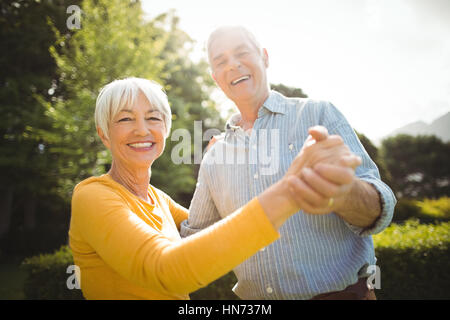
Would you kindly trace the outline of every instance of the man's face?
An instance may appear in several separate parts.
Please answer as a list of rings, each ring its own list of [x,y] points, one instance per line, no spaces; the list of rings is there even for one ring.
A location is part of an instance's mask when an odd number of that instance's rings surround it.
[[[209,56],[213,78],[225,94],[239,106],[240,103],[262,102],[268,97],[268,88],[266,70],[268,66],[268,58],[266,50],[259,52],[251,40],[241,31],[235,30],[219,35],[211,42],[209,50]]]

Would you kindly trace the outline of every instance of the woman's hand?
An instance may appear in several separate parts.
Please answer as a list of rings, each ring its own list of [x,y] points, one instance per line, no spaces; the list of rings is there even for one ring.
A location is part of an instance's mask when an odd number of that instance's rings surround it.
[[[307,139],[302,149],[294,160],[291,166],[283,179],[286,179],[289,189],[291,200],[307,213],[316,214],[326,214],[336,210],[338,204],[342,203],[344,198],[351,190],[355,181],[354,171],[361,163],[361,158],[353,154],[350,150],[343,142],[342,138],[335,135],[329,136],[326,128],[320,126],[314,127],[309,130],[310,135]]]
[[[307,139],[302,149],[296,157],[283,178],[264,191],[258,198],[262,206],[275,228],[279,227],[293,214],[299,210],[303,210],[309,213],[322,214],[331,212],[334,208],[330,203],[330,198],[337,198],[348,193],[353,181],[355,168],[361,164],[361,159],[352,153],[344,143],[341,137],[335,135],[329,136],[326,127],[317,126],[309,130],[310,135]]]

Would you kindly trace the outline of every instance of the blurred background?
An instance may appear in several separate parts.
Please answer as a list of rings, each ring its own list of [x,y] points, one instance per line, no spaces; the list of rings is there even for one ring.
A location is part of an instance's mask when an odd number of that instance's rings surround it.
[[[173,129],[184,128],[194,133],[194,120],[202,121],[203,131],[213,127],[222,130],[227,117],[236,110],[217,88],[210,77],[204,47],[208,34],[221,24],[243,24],[255,33],[270,55],[269,79],[273,88],[287,96],[329,100],[339,108],[354,127],[367,151],[378,166],[383,180],[394,190],[398,200],[393,223],[374,239],[381,276],[380,288],[376,292],[378,299],[450,299],[450,165],[450,2],[445,0],[345,1],[271,1],[246,2],[231,0],[221,4],[215,1],[35,0],[3,0],[0,5],[0,235],[0,299],[82,299],[80,290],[67,288],[67,267],[73,263],[67,244],[71,194],[75,184],[88,177],[108,172],[111,159],[96,135],[93,116],[96,98],[100,88],[114,79],[130,76],[150,78],[164,85],[173,113]],[[199,165],[173,163],[170,157],[172,147],[177,143],[168,139],[165,152],[153,166],[151,182],[188,208],[195,186]],[[231,291],[236,277],[231,273],[193,294],[192,299],[238,299]]]

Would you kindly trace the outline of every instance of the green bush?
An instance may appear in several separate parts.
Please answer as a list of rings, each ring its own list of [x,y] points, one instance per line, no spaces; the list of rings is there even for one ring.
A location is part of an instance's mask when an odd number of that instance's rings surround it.
[[[395,207],[395,209],[392,221],[395,222],[402,222],[409,219],[413,217],[417,217],[419,216],[421,211],[420,209],[421,208],[416,205],[414,200],[404,199],[399,199]]]
[[[439,224],[421,224],[417,218],[406,221],[403,225],[393,224],[380,234],[373,236],[377,259],[377,264],[380,268],[381,276],[381,289],[376,291],[377,297],[381,299],[450,299],[450,277],[448,270],[450,263],[450,222],[443,222]]]
[[[393,222],[397,222],[400,223],[412,218],[417,218],[423,223],[435,223],[449,221],[450,219],[450,197],[443,197],[438,199],[426,199],[422,200],[400,199],[399,200],[396,206],[393,218]]]
[[[64,225],[45,225],[36,227],[34,230],[28,230],[21,228],[9,232],[0,242],[0,262],[7,261],[12,257],[17,256],[25,257],[35,255],[37,254],[50,253],[60,248],[63,244],[67,243],[67,234],[68,226]]]
[[[193,300],[239,300],[239,298],[232,290],[237,281],[235,274],[233,272],[229,272],[229,273],[225,275],[217,280],[211,283],[207,286],[196,291],[190,294],[190,298]]]
[[[419,219],[406,220],[402,225],[394,223],[381,233],[373,237],[378,260],[376,264],[380,267],[381,275],[381,288],[376,292],[378,299],[450,299],[450,275],[447,270],[450,265],[450,222],[441,222],[434,224],[421,224]],[[24,287],[24,294],[27,299],[82,299],[81,290],[67,288],[66,281],[71,274],[66,273],[67,267],[74,264],[70,249],[66,245],[54,253],[36,256],[27,259],[21,264],[27,275]],[[192,300],[225,299],[235,300],[239,298],[231,290],[236,282],[235,275],[231,272],[207,286],[195,292],[190,295]],[[422,212],[426,212],[429,217],[445,219],[444,208],[448,202],[428,201],[420,202]]]
[[[422,201],[416,201],[416,205],[421,209],[421,214],[431,219],[435,219],[445,221],[450,221],[450,197],[443,197],[438,199],[425,199]]]
[[[67,273],[67,269],[70,265],[74,265],[73,258],[70,250],[67,246],[63,246],[52,254],[46,254],[32,257],[24,260],[21,267],[27,274],[24,286],[25,299],[62,299],[66,300],[83,299],[81,290],[77,289],[68,289],[66,281],[74,273]]]
[[[26,272],[26,278],[23,290],[26,299],[83,299],[81,290],[75,289],[71,290],[67,288],[66,282],[68,278],[73,273],[66,273],[67,267],[74,264],[70,248],[67,246],[63,246],[52,254],[45,254],[25,259],[20,268]],[[192,300],[234,300],[239,299],[231,290],[236,282],[236,276],[231,272],[205,287],[189,295]]]

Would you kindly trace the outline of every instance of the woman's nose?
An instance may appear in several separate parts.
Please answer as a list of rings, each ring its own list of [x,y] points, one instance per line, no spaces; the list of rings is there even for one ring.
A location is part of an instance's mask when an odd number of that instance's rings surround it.
[[[136,118],[134,131],[136,135],[143,136],[147,136],[149,133],[149,129],[145,120],[146,119],[137,119]]]

